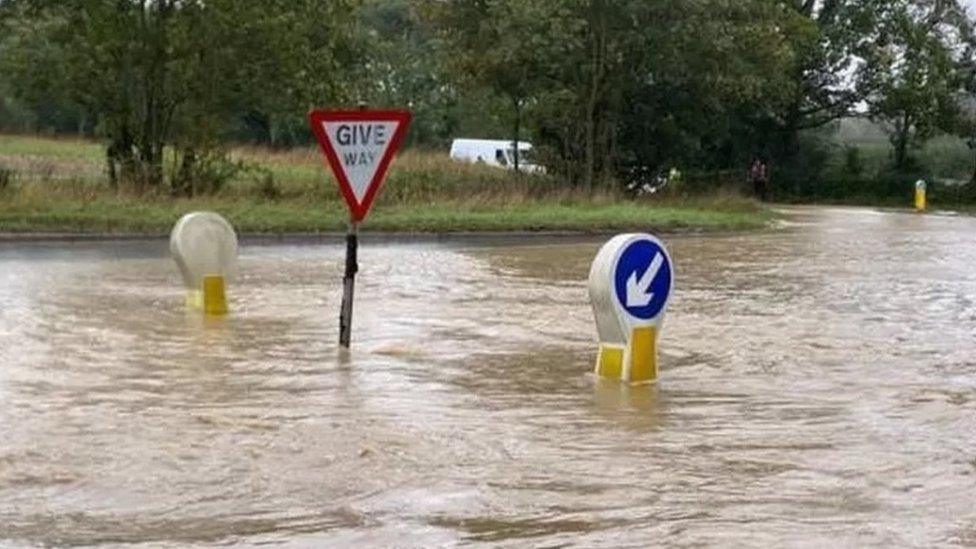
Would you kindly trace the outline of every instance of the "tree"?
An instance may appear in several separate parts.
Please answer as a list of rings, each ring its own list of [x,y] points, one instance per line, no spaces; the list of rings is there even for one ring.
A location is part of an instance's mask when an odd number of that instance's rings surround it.
[[[919,145],[939,131],[952,131],[959,127],[960,108],[959,99],[963,85],[965,54],[972,51],[972,30],[964,9],[956,1],[932,0],[903,0],[895,3],[888,14],[886,41],[881,42],[877,59],[884,67],[875,75],[874,86],[875,91],[869,98],[872,117],[886,124],[894,150],[894,166],[899,169],[909,168],[910,148]]]
[[[550,170],[592,191],[600,181],[610,181],[620,163],[657,164],[676,151],[655,138],[674,134],[678,118],[685,117],[690,142],[704,136],[698,131],[726,113],[727,105],[773,97],[781,86],[767,85],[782,73],[783,60],[789,53],[779,30],[783,25],[783,15],[770,0],[679,2],[648,2],[637,0],[588,0],[515,2],[511,0],[454,0],[439,4],[437,23],[444,29],[449,45],[447,52],[473,81],[488,86],[511,100],[517,135],[527,114],[540,142],[549,150]]]
[[[792,53],[792,59],[783,69],[781,90],[783,101],[773,103],[759,102],[737,120],[738,130],[751,137],[751,154],[761,153],[774,157],[780,169],[793,184],[796,193],[804,183],[817,178],[820,166],[814,153],[819,147],[801,145],[801,140],[843,118],[855,115],[869,93],[878,65],[872,61],[874,49],[883,32],[882,18],[889,5],[888,0],[774,0],[774,4],[782,11],[781,34]]]
[[[222,135],[243,112],[259,112],[270,120],[282,113],[298,121],[314,103],[340,97],[342,76],[345,14],[350,13],[352,0],[319,1],[315,0],[19,0],[3,3],[7,31],[2,65],[25,98],[45,89],[58,90],[69,102],[97,115],[100,134],[106,138],[108,171],[113,184],[124,182],[138,191],[160,189],[164,181],[164,152],[171,146],[177,167],[171,171],[170,188],[173,194],[194,194],[198,180],[210,178],[228,166],[224,159]]]
[[[453,86],[443,64],[438,61],[439,45],[435,30],[416,12],[415,3],[405,0],[367,0],[362,6],[357,17],[360,27],[355,34],[356,47],[365,59],[353,79],[354,95],[370,105],[410,107],[414,116],[410,132],[407,138],[410,145],[443,145],[460,124],[455,109],[459,99],[457,88]]]
[[[441,30],[446,44],[444,52],[448,64],[459,77],[457,81],[461,85],[484,85],[507,99],[511,108],[514,167],[518,172],[520,163],[518,142],[521,138],[526,107],[535,101],[546,80],[553,62],[561,57],[565,32],[560,26],[565,23],[567,10],[565,3],[551,0],[448,0],[428,7],[426,14]]]
[[[559,58],[559,70],[544,99],[540,101],[540,137],[556,144],[563,173],[590,190],[599,181],[609,181],[625,167],[656,170],[676,161],[701,162],[703,151],[716,148],[716,143],[735,140],[724,127],[743,110],[771,108],[780,101],[785,86],[781,76],[793,55],[783,34],[786,21],[781,10],[767,0],[679,2],[646,2],[635,0],[579,0],[572,4],[571,21],[562,26],[575,31],[566,42],[568,51]]]
[[[0,3],[0,92],[3,96],[0,102],[16,109],[18,105],[27,110],[26,120],[30,120],[29,128],[39,131],[50,131],[61,132],[78,130],[80,134],[90,130],[93,122],[80,106],[72,101],[70,91],[64,85],[62,76],[65,72],[64,60],[58,45],[39,38],[50,32],[52,24],[48,21],[29,18],[17,21],[14,16],[22,11],[22,7],[8,0]],[[22,78],[22,74],[29,74],[31,78]]]
[[[789,70],[796,62],[792,41],[805,30],[792,16],[766,0],[747,0],[738,2],[709,1],[683,4],[652,3],[641,21],[644,46],[636,51],[645,53],[627,63],[640,75],[625,103],[629,112],[623,118],[624,132],[619,141],[629,148],[631,160],[658,168],[667,163],[683,162],[687,164],[724,167],[740,162],[739,153],[761,139],[761,121],[785,107],[791,99],[794,87],[789,78]]]
[[[795,56],[790,70],[791,96],[784,109],[777,118],[785,134],[795,136],[797,132],[820,127],[850,115],[870,91],[871,76],[878,70],[871,62],[875,45],[884,32],[882,19],[890,3],[886,0],[787,0],[783,3],[793,19],[788,33]]]

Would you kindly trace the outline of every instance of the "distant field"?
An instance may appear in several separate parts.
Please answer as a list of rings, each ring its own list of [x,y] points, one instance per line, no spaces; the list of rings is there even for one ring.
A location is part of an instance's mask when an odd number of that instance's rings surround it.
[[[0,190],[0,232],[111,232],[164,233],[185,212],[204,209],[224,213],[241,232],[313,232],[342,230],[348,216],[318,151],[312,148],[278,151],[249,147],[236,148],[231,155],[273,175],[274,198],[270,198],[258,172],[235,179],[216,195],[191,199],[172,199],[165,193],[135,196],[111,191],[106,181],[103,147],[90,141],[0,135],[0,165],[13,173],[7,188]],[[592,196],[564,188],[548,178],[522,176],[488,167],[456,163],[440,153],[408,151],[395,161],[375,211],[367,221],[366,230],[439,232],[458,231],[560,230],[575,231],[649,230],[735,230],[760,228],[772,219],[770,212],[751,200],[729,194],[695,198],[659,197],[652,201],[633,202],[608,192]]]

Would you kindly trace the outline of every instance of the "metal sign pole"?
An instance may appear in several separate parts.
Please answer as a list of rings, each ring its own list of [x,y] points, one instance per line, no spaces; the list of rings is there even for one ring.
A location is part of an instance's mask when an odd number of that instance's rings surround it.
[[[343,281],[343,295],[340,313],[340,348],[350,349],[355,278],[358,268],[358,222],[350,220],[346,241],[346,256],[345,273]]]
[[[358,268],[358,225],[367,215],[377,195],[395,154],[403,140],[412,117],[410,111],[398,110],[365,110],[362,103],[359,110],[311,110],[308,115],[310,127],[318,142],[329,167],[332,171],[350,212],[350,222],[348,226],[345,273],[343,279],[343,295],[340,311],[339,343],[342,350],[350,349],[355,279]]]

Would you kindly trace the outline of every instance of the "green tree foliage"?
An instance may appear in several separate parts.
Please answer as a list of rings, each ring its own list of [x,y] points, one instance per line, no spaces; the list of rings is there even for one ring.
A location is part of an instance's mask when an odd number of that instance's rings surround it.
[[[795,193],[821,176],[823,151],[819,144],[825,127],[843,118],[856,115],[870,89],[869,84],[877,67],[871,60],[871,53],[882,31],[880,18],[888,0],[776,0],[775,5],[782,12],[780,33],[792,55],[780,76],[780,102],[759,102],[746,110],[745,126],[740,123],[734,131],[745,138],[738,141],[748,148],[749,154],[769,157],[774,161],[778,173],[791,181]],[[741,157],[744,151],[730,151]]]
[[[510,98],[518,128],[523,107],[533,115],[537,136],[550,152],[550,165],[570,180],[592,190],[597,182],[609,180],[623,163],[661,167],[669,159],[692,156],[718,144],[727,134],[716,137],[714,130],[728,124],[738,108],[757,103],[778,101],[783,87],[779,78],[792,54],[781,31],[789,22],[776,4],[765,0],[726,1],[722,0],[651,2],[636,0],[575,0],[569,1],[455,0],[436,4],[435,19],[448,41],[451,62],[462,69],[460,73]]]
[[[773,3],[763,0],[732,2],[713,0],[701,2],[650,3],[640,24],[644,37],[635,57],[627,64],[640,70],[643,78],[638,79],[625,103],[629,110],[623,118],[625,131],[620,144],[635,162],[657,166],[670,162],[696,165],[733,166],[746,161],[750,150],[761,137],[757,135],[759,123],[764,117],[783,108],[792,90],[792,83],[787,76],[795,57],[789,38],[804,29],[793,29],[797,22]]]
[[[959,102],[964,83],[965,69],[971,61],[973,39],[971,25],[963,7],[953,0],[899,0],[892,3],[886,11],[886,32],[874,58],[880,68],[874,75],[874,93],[868,97],[872,116],[886,124],[894,150],[894,167],[901,169],[909,167],[910,149],[941,131],[952,131],[959,127],[960,113]]]
[[[449,0],[429,4],[426,14],[441,31],[445,46],[442,51],[444,60],[457,77],[456,83],[461,86],[473,86],[484,85],[505,99],[511,109],[512,131],[510,135],[513,142],[520,141],[526,107],[538,100],[541,91],[551,78],[552,72],[567,53],[571,10],[567,3],[548,0]],[[519,148],[514,146],[515,171],[519,169]]]
[[[414,112],[414,119],[408,139],[410,145],[443,146],[459,125],[456,108],[460,98],[438,58],[438,44],[434,31],[416,13],[414,3],[407,0],[366,0],[359,11],[358,20],[359,27],[355,35],[355,48],[366,62],[359,66],[354,82],[356,98],[371,106],[384,107],[408,107]]]
[[[795,53],[788,75],[791,83],[785,109],[777,113],[777,122],[790,140],[800,131],[820,127],[846,116],[850,116],[870,91],[871,78],[878,68],[872,61],[872,53],[878,41],[886,31],[881,24],[889,0],[788,0],[782,2],[791,19],[787,36]]]
[[[635,169],[662,171],[673,165],[710,170],[744,168],[752,155],[768,155],[798,188],[816,180],[826,149],[820,145],[836,120],[866,113],[890,127],[897,165],[904,167],[912,147],[938,131],[969,132],[976,124],[959,124],[959,91],[976,91],[971,20],[955,0],[0,0],[0,130],[21,128],[98,135],[106,140],[108,172],[119,185],[183,195],[214,190],[238,168],[226,156],[226,143],[240,140],[285,147],[309,142],[304,113],[313,106],[408,107],[416,114],[409,144],[443,148],[455,137],[497,137],[532,140],[550,172],[561,180],[590,190],[617,183]]]
[[[176,159],[169,186],[174,194],[193,194],[198,183],[213,184],[228,166],[220,147],[229,122],[245,113],[265,122],[271,134],[279,120],[298,120],[313,103],[341,96],[341,68],[349,63],[342,58],[342,14],[351,11],[347,2],[304,0],[62,0],[21,0],[3,4],[5,29],[9,32],[3,51],[2,67],[20,96],[37,103],[50,97],[97,116],[99,132],[108,140],[108,169],[112,182],[132,185],[136,190],[159,189],[164,182],[164,152],[172,146]]]

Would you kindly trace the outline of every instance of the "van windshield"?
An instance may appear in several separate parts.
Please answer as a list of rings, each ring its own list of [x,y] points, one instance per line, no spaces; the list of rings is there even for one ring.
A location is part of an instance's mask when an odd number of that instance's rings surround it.
[[[534,151],[531,149],[519,149],[519,163],[523,165],[532,165],[536,164]],[[510,148],[507,152],[512,164],[514,164],[514,148]]]
[[[503,166],[507,166],[509,163],[508,159],[502,149],[496,149],[496,161],[499,165]]]

